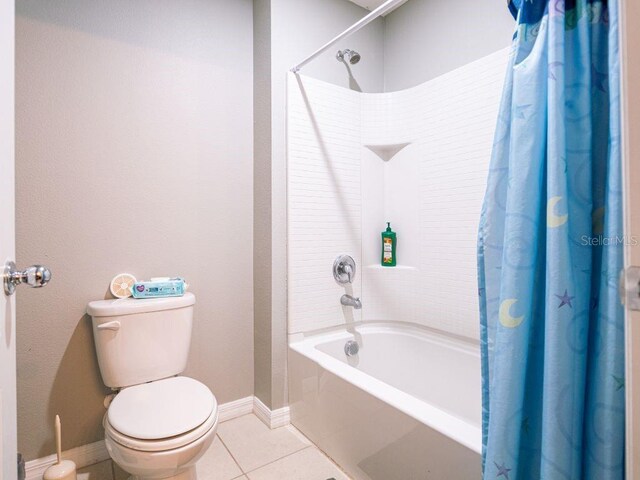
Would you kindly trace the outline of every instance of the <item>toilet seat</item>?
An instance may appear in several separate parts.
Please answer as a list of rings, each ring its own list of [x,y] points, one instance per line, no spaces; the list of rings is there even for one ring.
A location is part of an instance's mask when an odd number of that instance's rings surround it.
[[[115,442],[125,447],[135,450],[146,452],[161,452],[180,448],[201,438],[205,435],[212,429],[216,428],[218,421],[218,413],[216,409],[205,423],[189,432],[179,436],[162,439],[152,440],[142,440],[124,435],[113,428],[108,421],[107,415],[105,415],[103,423],[106,435]]]
[[[173,377],[166,379],[126,388],[117,395],[112,402],[103,421],[106,434],[117,443],[135,450],[148,451],[160,451],[178,448],[194,441],[206,434],[209,430],[217,425],[218,415],[216,399],[208,388],[201,383],[188,377]]]

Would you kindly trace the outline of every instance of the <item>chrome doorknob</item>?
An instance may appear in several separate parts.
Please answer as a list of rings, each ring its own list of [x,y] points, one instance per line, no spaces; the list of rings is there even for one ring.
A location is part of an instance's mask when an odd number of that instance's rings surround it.
[[[26,284],[31,287],[36,288],[45,286],[51,280],[51,272],[47,267],[40,265],[33,265],[22,271],[17,270],[15,263],[10,261],[5,264],[3,278],[4,290],[6,295],[12,295],[15,291],[16,287],[21,284]]]

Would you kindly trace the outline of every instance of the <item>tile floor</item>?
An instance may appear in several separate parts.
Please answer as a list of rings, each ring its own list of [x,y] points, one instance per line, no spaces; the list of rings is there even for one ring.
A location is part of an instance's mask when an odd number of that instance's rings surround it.
[[[327,480],[350,480],[347,476],[327,457],[297,430],[292,425],[271,430],[254,415],[250,414],[220,424],[215,441],[197,465],[198,476],[199,480]],[[78,470],[78,480],[126,480],[129,476],[109,460]]]

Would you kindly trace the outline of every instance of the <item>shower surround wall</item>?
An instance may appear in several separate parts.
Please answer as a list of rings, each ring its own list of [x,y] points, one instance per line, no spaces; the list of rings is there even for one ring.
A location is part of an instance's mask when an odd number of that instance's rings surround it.
[[[361,147],[361,93],[304,77],[289,74],[288,133],[288,147],[289,167],[288,173],[289,271],[289,333],[312,330],[332,325],[343,318],[338,292],[342,289],[335,283],[330,270],[336,256],[341,253],[349,254],[361,266],[361,214],[362,210],[360,153]],[[357,274],[354,290],[359,294],[361,274]],[[360,320],[359,311],[355,311],[355,320]]]
[[[468,338],[478,339],[476,263],[476,232],[485,185],[508,50],[504,49],[415,87],[394,93],[364,94],[301,76],[289,74],[288,103],[289,334],[307,332],[359,320],[412,322]],[[358,270],[352,293],[363,298],[362,311],[341,307],[338,300],[346,290],[335,283],[331,274],[333,259],[342,252],[352,255],[357,262]],[[387,220],[398,233],[398,267],[380,267],[380,234]]]

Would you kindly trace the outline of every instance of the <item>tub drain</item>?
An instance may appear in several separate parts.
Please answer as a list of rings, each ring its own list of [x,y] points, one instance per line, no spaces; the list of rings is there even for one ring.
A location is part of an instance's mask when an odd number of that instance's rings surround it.
[[[350,341],[347,341],[344,347],[344,351],[347,357],[348,356],[349,357],[357,355],[359,351],[359,346],[357,342],[353,340],[348,340]]]

